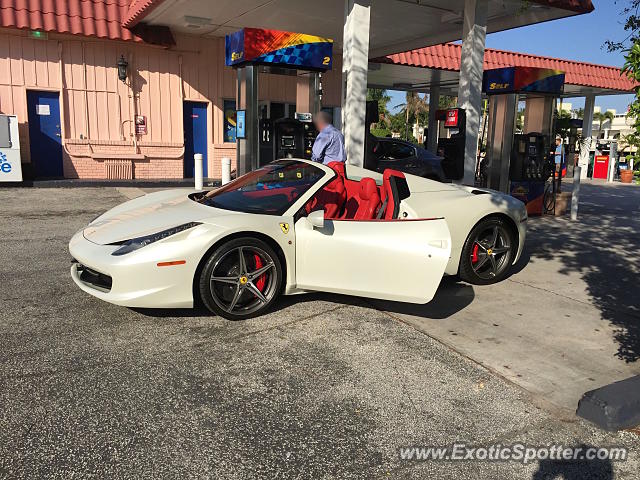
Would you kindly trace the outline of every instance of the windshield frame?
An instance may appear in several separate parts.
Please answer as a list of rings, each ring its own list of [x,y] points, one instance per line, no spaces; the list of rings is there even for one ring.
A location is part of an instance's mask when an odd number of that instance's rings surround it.
[[[255,211],[244,208],[230,208],[225,205],[221,205],[215,202],[215,198],[221,188],[233,187],[233,184],[244,176],[253,174],[260,169],[257,169],[247,173],[220,188],[204,192],[205,195],[193,194],[191,198],[201,205],[226,211],[256,215],[283,216],[290,216],[289,212],[295,212],[299,209],[299,205],[304,205],[315,192],[324,185],[329,177],[335,176],[335,172],[328,167],[320,163],[304,159],[288,158],[273,161],[259,168],[269,167],[267,166],[280,163],[305,163],[317,169],[322,173],[312,185],[303,193],[291,203],[276,211],[271,212],[263,210],[261,211]]]

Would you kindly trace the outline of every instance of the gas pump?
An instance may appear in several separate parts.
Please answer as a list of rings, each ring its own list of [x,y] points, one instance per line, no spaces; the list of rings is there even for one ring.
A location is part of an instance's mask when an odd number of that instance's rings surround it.
[[[273,159],[290,158],[302,158],[304,153],[304,131],[302,122],[294,119],[277,119],[274,123],[274,146]]]
[[[318,133],[312,122],[286,118],[273,120],[263,118],[260,122],[260,166],[264,165],[274,160],[285,158],[298,158],[311,159],[312,152],[312,148]]]
[[[549,136],[536,132],[524,134],[518,134],[514,135],[513,148],[511,156],[509,179],[513,182],[544,182],[551,176],[554,166],[550,153]]]
[[[466,115],[465,110],[460,108],[454,108],[446,110],[437,110],[435,119],[443,121],[445,128],[449,129],[451,134],[450,138],[442,138],[438,139],[437,150],[437,155],[443,158],[441,165],[446,178],[450,180],[459,180],[463,178],[464,174],[464,155],[465,147]]]
[[[486,165],[483,169],[486,173],[484,186],[510,194],[524,202],[530,215],[541,215],[544,211],[545,184],[555,170],[554,159],[551,153],[551,145],[553,130],[553,114],[555,107],[555,97],[563,93],[564,73],[556,70],[527,67],[508,67],[485,71],[483,78],[483,92],[489,96],[489,123]],[[523,134],[515,134],[516,118],[518,105],[523,99],[525,103]]]

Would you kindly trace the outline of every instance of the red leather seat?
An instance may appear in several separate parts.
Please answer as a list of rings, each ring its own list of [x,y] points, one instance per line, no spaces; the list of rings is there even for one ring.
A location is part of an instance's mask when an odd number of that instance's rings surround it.
[[[305,207],[307,213],[323,208],[325,212],[325,218],[330,219],[338,217],[346,200],[346,190],[342,178],[338,176],[314,195]]]
[[[353,217],[354,220],[367,220],[374,219],[377,211],[380,205],[380,197],[377,185],[373,179],[367,177],[360,180],[360,190],[358,196],[358,207]]]
[[[381,208],[384,208],[382,217],[380,217],[388,220],[397,218],[398,214],[400,198],[399,198],[397,190],[394,194],[391,177],[406,179],[403,173],[399,171],[391,169],[385,169],[383,173],[383,183],[381,191],[381,198],[382,204]]]
[[[380,193],[374,179],[366,177],[359,181],[351,180],[346,178],[346,171],[344,162],[329,162],[328,166],[334,170],[342,180],[345,191],[346,199],[346,203],[344,207],[344,212],[341,218],[345,219],[364,220],[374,219],[380,205]]]

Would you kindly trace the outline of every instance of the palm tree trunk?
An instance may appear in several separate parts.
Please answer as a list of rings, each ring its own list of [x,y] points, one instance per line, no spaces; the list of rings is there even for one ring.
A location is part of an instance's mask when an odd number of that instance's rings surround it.
[[[407,103],[406,111],[405,130],[405,140],[409,141],[408,140],[408,132],[409,124],[408,126],[409,114],[409,107]]]

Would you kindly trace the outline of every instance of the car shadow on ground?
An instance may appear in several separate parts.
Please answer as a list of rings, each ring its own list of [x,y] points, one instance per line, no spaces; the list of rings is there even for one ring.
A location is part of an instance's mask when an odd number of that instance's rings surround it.
[[[275,301],[270,313],[276,313],[304,302],[320,301],[340,305],[349,305],[363,307],[371,307],[391,313],[406,314],[433,319],[445,319],[465,308],[472,302],[475,296],[472,286],[461,282],[455,277],[446,276],[442,281],[432,301],[426,304],[415,304],[374,299],[322,292],[312,292],[298,295],[282,296]],[[199,305],[192,309],[153,309],[131,308],[131,310],[147,317],[166,318],[181,318],[210,317],[215,316],[203,306]]]

